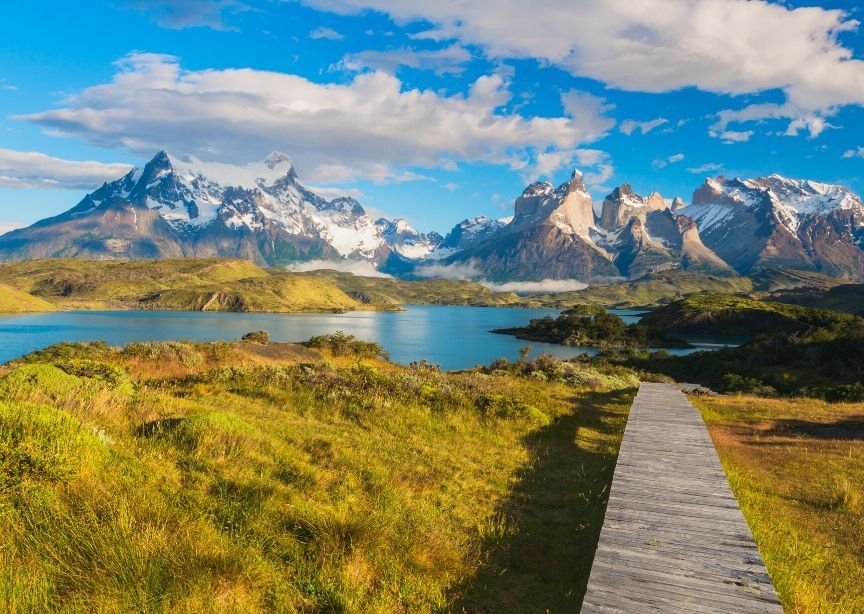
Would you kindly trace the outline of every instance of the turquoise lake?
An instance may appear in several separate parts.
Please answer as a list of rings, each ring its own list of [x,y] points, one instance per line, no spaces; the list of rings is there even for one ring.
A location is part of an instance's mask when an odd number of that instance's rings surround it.
[[[534,355],[545,351],[562,358],[598,352],[595,348],[570,347],[519,340],[510,336],[490,333],[491,329],[524,325],[534,318],[558,314],[560,310],[480,307],[428,306],[407,306],[403,312],[352,312],[341,314],[297,314],[133,311],[84,311],[0,316],[0,364],[34,351],[62,341],[104,341],[111,345],[121,345],[135,341],[154,341],[180,339],[208,341],[217,340],[234,340],[250,331],[267,330],[273,341],[303,341],[315,335],[340,331],[381,343],[394,361],[406,364],[424,358],[446,369],[460,369],[488,363],[498,358],[516,359],[522,346],[532,345]],[[612,310],[629,322],[639,320],[639,311]],[[673,350],[681,354],[695,350]]]

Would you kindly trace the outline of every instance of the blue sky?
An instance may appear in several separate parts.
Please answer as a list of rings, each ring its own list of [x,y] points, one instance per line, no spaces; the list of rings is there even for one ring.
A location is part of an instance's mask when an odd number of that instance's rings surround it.
[[[558,183],[580,167],[596,199],[626,180],[639,192],[688,197],[707,175],[755,176],[773,172],[843,184],[864,193],[864,33],[856,21],[864,17],[854,2],[745,2],[741,0],[642,0],[509,2],[502,0],[309,0],[305,2],[269,0],[116,0],[9,4],[0,29],[0,229],[23,225],[69,208],[104,179],[122,174],[125,164],[143,164],[160,147],[180,156],[244,164],[277,149],[292,155],[304,183],[351,192],[370,208],[407,219],[420,229],[446,231],[456,220],[475,215],[506,216],[525,184],[541,177]]]

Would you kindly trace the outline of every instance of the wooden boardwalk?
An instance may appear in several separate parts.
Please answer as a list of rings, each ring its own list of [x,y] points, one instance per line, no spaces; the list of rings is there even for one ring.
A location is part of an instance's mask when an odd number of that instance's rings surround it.
[[[773,585],[724,473],[707,430],[698,412],[673,385],[643,383],[633,404],[626,427],[610,493],[609,502],[583,605],[583,612],[782,612]]]

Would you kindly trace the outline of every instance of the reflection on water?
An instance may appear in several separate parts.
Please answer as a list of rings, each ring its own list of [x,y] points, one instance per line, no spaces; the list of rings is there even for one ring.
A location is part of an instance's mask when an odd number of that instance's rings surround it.
[[[252,330],[267,330],[274,341],[303,341],[313,336],[341,330],[359,337],[380,342],[396,362],[407,363],[424,358],[447,369],[467,368],[479,364],[487,364],[498,358],[517,359],[521,346],[532,345],[534,355],[544,351],[565,359],[581,353],[595,354],[598,350],[521,341],[510,336],[489,333],[491,329],[525,325],[533,318],[559,314],[558,310],[481,307],[410,306],[404,312],[351,312],[343,314],[272,314],[130,311],[67,312],[0,316],[0,363],[19,357],[31,351],[64,341],[86,341],[101,340],[113,345],[122,345],[132,341],[184,339],[201,340],[233,340]],[[625,310],[612,310],[629,322],[637,321],[643,312]],[[670,350],[674,353],[687,353],[693,350]]]

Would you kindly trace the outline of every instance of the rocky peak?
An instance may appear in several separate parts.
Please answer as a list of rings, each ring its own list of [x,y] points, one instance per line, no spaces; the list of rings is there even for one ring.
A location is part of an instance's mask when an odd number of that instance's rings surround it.
[[[676,213],[679,209],[685,208],[686,204],[680,196],[676,196],[672,201],[671,210]]]
[[[662,211],[666,209],[667,207],[665,200],[657,191],[650,193],[645,202],[648,207],[654,210]]]

